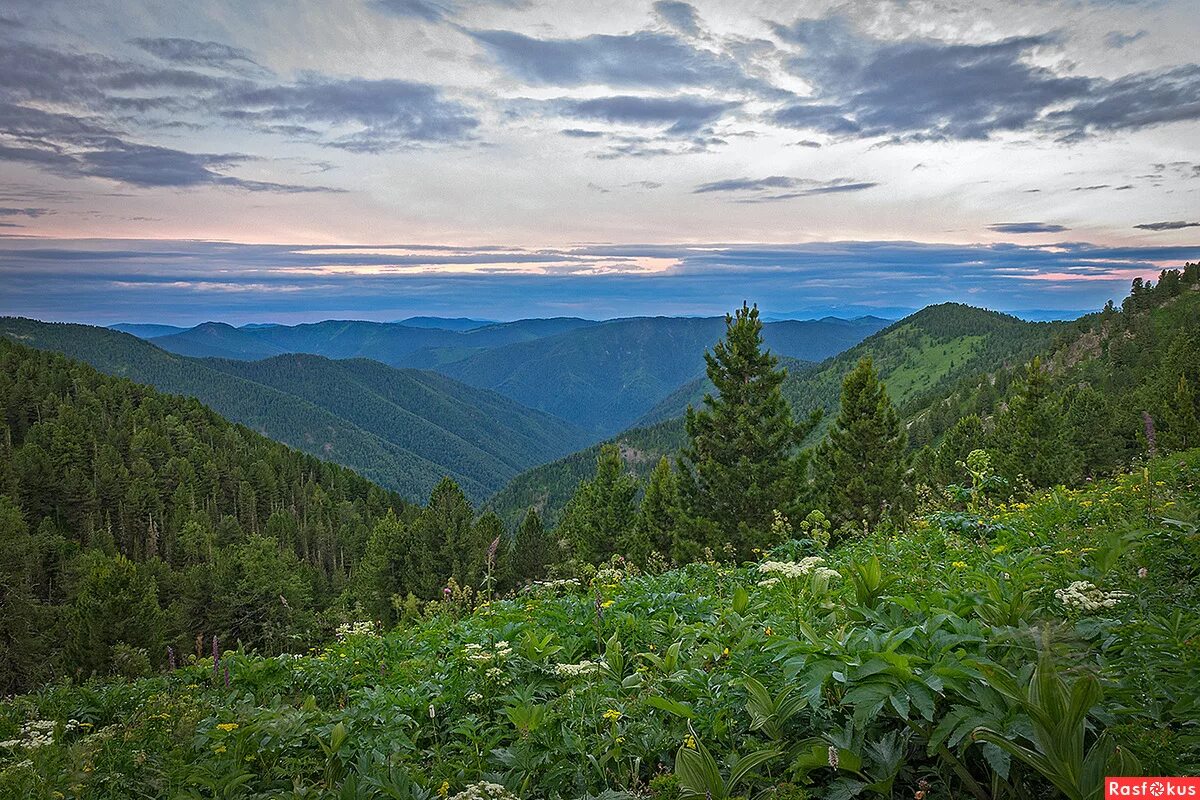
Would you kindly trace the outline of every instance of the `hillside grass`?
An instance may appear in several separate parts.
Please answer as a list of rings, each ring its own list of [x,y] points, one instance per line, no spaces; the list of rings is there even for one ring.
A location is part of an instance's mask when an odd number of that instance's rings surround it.
[[[521,797],[769,797],[965,797],[974,786],[988,797],[1054,797],[1050,766],[1084,775],[1068,754],[1045,760],[1041,769],[986,741],[988,729],[1038,755],[1033,723],[1043,709],[1023,689],[1037,674],[1044,704],[1053,691],[1074,689],[1087,719],[1049,738],[1082,736],[1090,747],[1101,729],[1139,762],[1137,774],[1189,774],[1200,768],[1200,451],[1187,451],[1078,490],[1056,489],[975,513],[930,503],[905,532],[877,532],[826,552],[814,539],[795,538],[762,557],[808,573],[794,580],[761,564],[704,563],[646,576],[614,564],[581,583],[546,585],[479,606],[458,593],[382,636],[369,623],[346,629],[341,641],[303,656],[260,657],[251,653],[195,654],[170,675],[138,680],[56,684],[0,705],[0,796],[40,798],[213,797],[447,797],[485,778]],[[1072,606],[1061,590],[1085,580],[1116,602],[1091,611]]]

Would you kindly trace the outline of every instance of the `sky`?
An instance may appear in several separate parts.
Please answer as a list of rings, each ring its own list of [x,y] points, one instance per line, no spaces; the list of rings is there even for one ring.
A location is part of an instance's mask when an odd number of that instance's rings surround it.
[[[952,299],[1011,312],[1092,310],[1125,294],[1131,280],[1200,257],[1200,17],[1194,0],[859,0],[855,2],[540,2],[536,0],[195,0],[191,2],[8,0],[0,8],[0,313],[100,323],[299,322],[331,318],[396,319],[419,313],[487,318],[715,314],[748,300],[778,315],[895,314]]]

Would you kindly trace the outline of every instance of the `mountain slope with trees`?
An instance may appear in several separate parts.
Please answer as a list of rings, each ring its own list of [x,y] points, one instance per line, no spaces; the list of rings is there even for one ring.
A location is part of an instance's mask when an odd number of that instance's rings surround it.
[[[444,373],[469,384],[490,388],[524,404],[559,416],[601,436],[608,436],[631,425],[657,403],[693,378],[704,369],[703,352],[717,342],[725,328],[721,318],[633,318],[614,320],[551,337],[505,346],[439,367]],[[764,325],[764,338],[775,353],[801,360],[820,360],[852,346],[887,323],[874,317],[849,321],[832,318],[812,321],[782,321]]]
[[[485,498],[522,469],[556,457],[587,440],[563,421],[520,406],[504,397],[427,373],[395,370],[372,362],[343,363],[317,357],[260,363],[193,359],[171,354],[129,335],[101,328],[0,318],[0,336],[81,359],[103,371],[157,387],[163,391],[192,396],[230,418],[290,446],[350,467],[363,475],[414,500],[425,497],[445,474],[454,478],[473,499]]]
[[[790,366],[780,388],[796,415],[820,411],[823,417],[801,444],[815,447],[835,423],[846,377],[867,357],[900,421],[912,464],[921,478],[944,484],[957,480],[969,451],[990,441],[997,447],[997,468],[1011,480],[1029,480],[1032,466],[1035,486],[1112,471],[1146,443],[1141,411],[1149,413],[1154,424],[1186,431],[1178,441],[1191,443],[1185,398],[1195,396],[1200,380],[1200,364],[1194,363],[1199,349],[1200,294],[1196,290],[1200,268],[1190,264],[1184,270],[1167,270],[1151,289],[1139,279],[1121,311],[1113,308],[1069,322],[1028,323],[1009,316],[956,304],[928,307],[815,367]],[[602,450],[600,444],[517,476],[488,502],[511,525],[531,506],[549,523],[557,520],[577,485],[591,475]],[[676,417],[626,431],[608,441],[616,445],[629,472],[644,480],[662,456],[675,457],[687,442],[682,418]],[[1032,412],[1037,419],[1002,413],[1009,403]],[[1061,454],[1053,467],[1043,465],[1037,449]],[[675,397],[687,398],[703,388],[707,378],[681,390]],[[1023,450],[1017,433],[1003,434],[1007,425],[1025,426]],[[1053,430],[1058,438],[1052,447],[1033,444]],[[1043,357],[1030,388],[1030,361]]]

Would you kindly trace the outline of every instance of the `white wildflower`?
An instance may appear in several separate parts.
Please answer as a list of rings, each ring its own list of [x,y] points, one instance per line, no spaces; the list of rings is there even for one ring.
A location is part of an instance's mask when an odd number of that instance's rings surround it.
[[[1068,587],[1054,591],[1056,598],[1066,606],[1087,613],[1113,608],[1130,594],[1119,591],[1105,591],[1098,588],[1090,582],[1081,580],[1072,582]]]
[[[350,623],[344,623],[338,626],[335,633],[338,640],[344,642],[351,638],[366,637],[376,637],[379,635],[376,624],[371,621],[361,621]]]
[[[809,575],[815,569],[825,562],[821,556],[810,556],[802,559],[798,562],[790,562],[768,561],[764,562],[758,566],[759,572],[767,574],[774,573],[787,578],[796,579]]]
[[[468,787],[462,791],[452,796],[449,800],[517,800],[516,796],[500,785],[493,783],[482,781]]]
[[[596,672],[600,666],[598,663],[588,660],[584,660],[577,664],[559,664],[554,667],[555,674],[561,677],[578,677]]]

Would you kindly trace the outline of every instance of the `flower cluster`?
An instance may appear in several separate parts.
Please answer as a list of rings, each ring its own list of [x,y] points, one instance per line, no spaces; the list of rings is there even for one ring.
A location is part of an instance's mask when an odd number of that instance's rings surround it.
[[[0,742],[0,749],[11,749],[15,748],[34,749],[53,744],[56,724],[53,720],[31,720],[22,725],[20,738]],[[67,721],[64,726],[64,731],[69,732],[77,729],[81,725],[73,719]]]
[[[1130,596],[1127,592],[1115,591],[1105,592],[1089,582],[1080,580],[1072,583],[1066,588],[1056,590],[1055,595],[1058,600],[1068,607],[1085,612],[1091,612],[1113,608],[1123,599]]]
[[[562,590],[566,591],[575,588],[579,586],[579,580],[572,578],[534,581],[529,584],[524,591],[548,590],[553,591]]]
[[[344,642],[351,638],[364,637],[377,637],[379,634],[376,624],[371,621],[361,621],[350,623],[344,623],[338,626],[335,633],[338,640]]]
[[[585,660],[575,664],[559,664],[554,667],[555,674],[561,677],[577,677],[594,673],[599,670],[600,664],[590,660]]]
[[[453,796],[450,800],[517,800],[516,796],[500,785],[493,783],[482,781],[470,786]]]
[[[781,575],[786,578],[796,579],[809,575],[820,565],[824,563],[824,559],[819,556],[808,556],[797,562],[766,561],[759,565],[758,569],[760,573],[769,574],[773,573]]]
[[[477,663],[487,663],[496,660],[503,660],[512,654],[512,649],[509,642],[503,640],[495,642],[495,649],[491,651],[485,649],[479,643],[469,643],[464,646],[464,652],[468,660]]]

